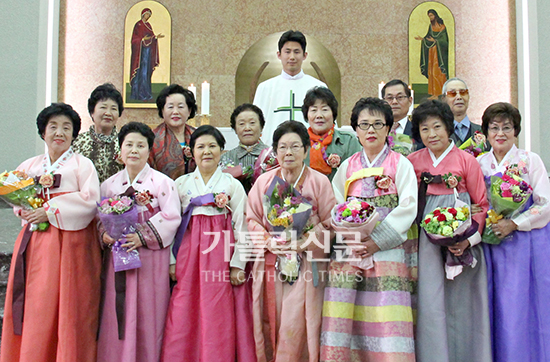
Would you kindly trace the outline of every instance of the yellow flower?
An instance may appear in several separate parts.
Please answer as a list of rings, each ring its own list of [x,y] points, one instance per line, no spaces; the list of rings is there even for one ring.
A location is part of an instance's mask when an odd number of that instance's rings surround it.
[[[286,206],[290,206],[291,204],[291,199],[292,198],[288,197],[284,199],[284,205]]]

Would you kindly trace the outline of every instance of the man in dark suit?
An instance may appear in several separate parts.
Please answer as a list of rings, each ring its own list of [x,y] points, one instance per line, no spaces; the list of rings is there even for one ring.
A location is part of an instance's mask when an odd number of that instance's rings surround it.
[[[411,91],[406,83],[398,79],[394,79],[383,86],[381,93],[382,98],[391,106],[394,118],[392,130],[399,134],[404,134],[412,137],[412,125],[409,119],[408,114],[409,109],[412,104],[413,100],[411,95]],[[424,147],[423,143],[415,140],[415,149],[425,148]]]
[[[457,147],[473,136],[476,131],[481,131],[481,126],[475,124],[470,121],[467,115],[467,111],[469,103],[469,91],[465,82],[458,78],[450,78],[444,85],[442,91],[444,100],[450,107],[454,116],[454,132],[450,137],[455,143]]]

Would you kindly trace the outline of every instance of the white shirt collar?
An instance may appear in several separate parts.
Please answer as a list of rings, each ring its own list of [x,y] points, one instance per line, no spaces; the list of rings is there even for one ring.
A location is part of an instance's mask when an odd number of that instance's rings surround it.
[[[396,133],[403,134],[407,123],[408,121],[408,116],[405,116],[405,117],[397,122],[399,125],[395,130]]]
[[[436,158],[432,151],[428,148],[429,153],[433,162],[433,167],[437,167],[443,160],[452,149],[454,146],[454,141],[450,139],[450,143],[447,149],[441,154],[439,158],[436,159]]]
[[[283,70],[281,74],[281,75],[284,79],[291,80],[297,80],[303,78],[305,74],[304,73],[302,69],[298,74],[297,74],[294,76],[292,76],[287,73]]]
[[[382,154],[383,154],[387,147],[387,142],[382,149],[377,155],[371,163],[364,149],[363,150],[363,151],[368,167],[372,167],[378,160]]]

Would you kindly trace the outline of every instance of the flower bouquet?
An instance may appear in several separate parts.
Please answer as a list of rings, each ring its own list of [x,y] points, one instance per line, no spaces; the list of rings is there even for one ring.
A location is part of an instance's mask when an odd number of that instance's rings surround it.
[[[521,178],[518,165],[509,165],[504,174],[498,173],[490,177],[490,183],[489,196],[492,208],[496,214],[486,220],[486,227],[482,237],[484,242],[498,245],[502,240],[494,234],[491,225],[496,224],[500,218],[505,218],[510,219],[523,211],[523,207],[526,203],[533,191],[532,187]]]
[[[468,206],[463,202],[457,199],[455,207],[437,208],[426,215],[420,225],[424,230],[430,242],[436,245],[445,247],[444,251],[445,267],[446,274],[448,279],[452,279],[462,272],[463,266],[468,266],[475,267],[477,261],[473,256],[469,248],[465,250],[462,255],[458,256],[453,255],[447,248],[474,235],[478,228],[478,224],[471,219],[470,210]]]
[[[280,234],[272,239],[280,245],[285,245],[294,242],[310,229],[306,226],[312,211],[312,205],[295,189],[289,184],[280,178],[275,176],[264,197],[264,206],[268,223],[271,225],[273,232]],[[280,272],[284,280],[289,282],[293,282],[298,279],[301,261],[301,257],[295,252],[287,254],[279,255],[277,260],[276,267]]]
[[[476,131],[472,137],[471,137],[459,146],[459,149],[466,151],[472,155],[477,158],[480,155],[486,153],[488,148],[485,135],[481,131]]]
[[[346,202],[336,205],[331,212],[332,216],[331,225],[333,229],[337,234],[338,242],[342,243],[342,234],[359,233],[359,240],[362,240],[371,234],[377,223],[379,216],[374,207],[368,203],[354,198],[349,198]],[[357,238],[355,238],[353,243],[348,241],[348,246],[340,261],[349,261],[350,264],[365,270],[372,268],[374,265],[372,256],[363,259],[355,254],[354,249],[358,247]]]
[[[123,235],[135,232],[134,226],[138,223],[138,212],[133,199],[127,196],[116,196],[103,199],[98,205],[98,215],[108,235],[115,240],[116,240],[112,247],[113,263],[115,272],[139,268],[141,267],[141,262],[139,256],[139,252],[136,250],[129,252],[127,247],[122,247],[126,240]]]
[[[266,172],[274,169],[279,167],[278,161],[275,153],[272,147],[270,147],[263,150],[258,157],[254,165],[253,170],[253,177],[252,175],[253,182],[262,174]]]
[[[35,183],[34,179],[27,176],[25,172],[14,170],[16,171],[3,172],[0,176],[0,198],[11,206],[17,206],[27,210],[32,210],[42,207],[45,200],[39,196],[42,190],[40,184]],[[37,225],[32,223],[31,225],[30,231],[43,231],[47,230],[49,226],[49,222],[44,222]]]
[[[403,134],[398,134],[393,130],[388,136],[388,145],[390,149],[401,154],[405,157],[412,153],[413,145],[411,137],[407,135]]]
[[[231,174],[235,178],[241,181],[245,179],[252,178],[253,174],[254,174],[254,170],[252,166],[245,167],[243,168],[242,164],[235,165],[233,161],[229,161],[225,163],[219,162],[223,172]]]

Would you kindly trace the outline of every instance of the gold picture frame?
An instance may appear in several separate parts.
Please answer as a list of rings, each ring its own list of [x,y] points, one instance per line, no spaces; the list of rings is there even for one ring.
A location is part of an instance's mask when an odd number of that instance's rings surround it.
[[[161,4],[155,1],[141,1],[132,6],[127,12],[125,22],[124,49],[124,65],[123,96],[125,108],[156,108],[156,99],[160,91],[170,83],[171,45],[171,16],[167,9]]]
[[[443,4],[431,1],[422,3],[415,7],[409,17],[409,83],[414,91],[414,104],[419,104],[428,99],[438,99],[441,94],[441,90],[445,81],[455,76],[455,21],[452,12]]]

